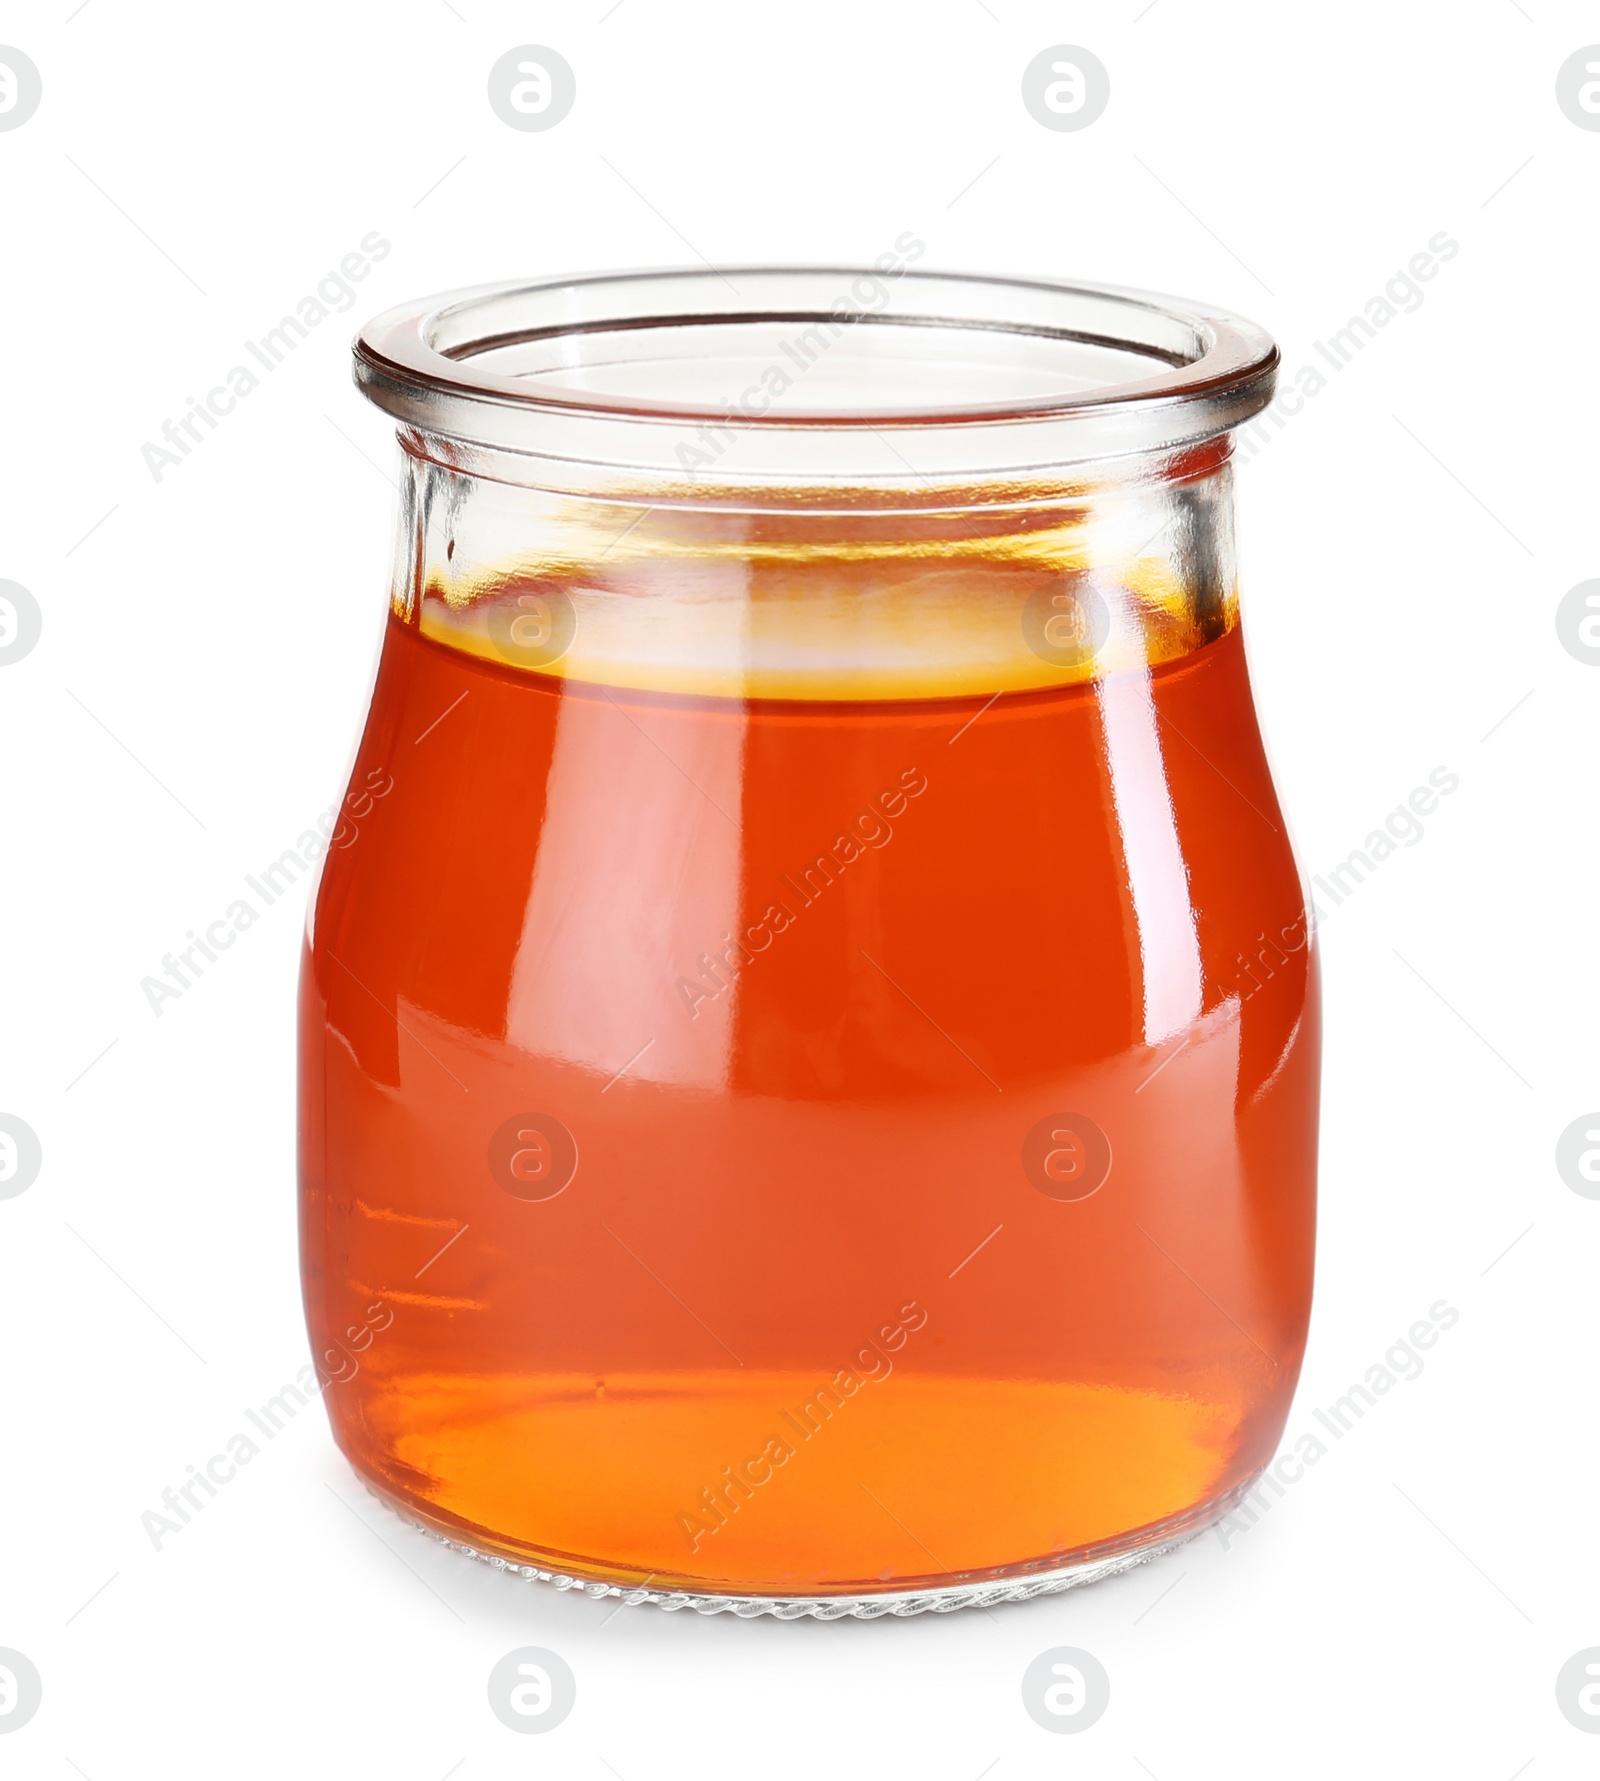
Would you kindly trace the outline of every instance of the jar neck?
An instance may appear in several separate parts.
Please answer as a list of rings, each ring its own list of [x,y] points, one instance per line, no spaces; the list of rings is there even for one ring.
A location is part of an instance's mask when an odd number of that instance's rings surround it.
[[[501,479],[461,464],[458,450],[410,431],[402,436],[402,483],[392,602],[395,618],[433,640],[514,672],[611,687],[732,699],[871,700],[959,698],[1062,688],[1171,663],[1221,636],[1238,621],[1229,438],[1170,453],[1079,467],[1071,484],[1014,484],[1001,495],[947,483],[891,498],[862,489],[730,491],[663,483],[583,496]]]

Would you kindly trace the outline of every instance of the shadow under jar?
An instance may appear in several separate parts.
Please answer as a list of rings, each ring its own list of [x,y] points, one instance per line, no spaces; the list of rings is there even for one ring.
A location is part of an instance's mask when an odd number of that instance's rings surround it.
[[[336,1437],[363,1479],[398,1510],[468,1550],[557,1579],[715,1611],[876,1615],[1021,1597],[1108,1575],[1225,1514],[1275,1452],[1301,1360],[1311,1296],[1319,1030],[1308,914],[1257,729],[1237,615],[1230,435],[1270,398],[1277,350],[1253,324],[1216,310],[1125,291],[890,270],[675,272],[475,289],[384,315],[357,342],[357,381],[399,424],[403,486],[389,626],[360,751],[315,895],[301,982],[301,1226],[308,1321]]]

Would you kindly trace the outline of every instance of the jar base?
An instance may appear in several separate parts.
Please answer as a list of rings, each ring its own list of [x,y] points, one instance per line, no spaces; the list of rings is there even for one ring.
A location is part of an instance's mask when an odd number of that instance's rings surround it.
[[[619,1583],[541,1568],[474,1545],[365,1478],[360,1480],[376,1499],[405,1522],[458,1553],[518,1577],[601,1598],[617,1596],[622,1605],[653,1605],[669,1612],[687,1608],[704,1615],[730,1613],[743,1619],[769,1615],[782,1620],[902,1617],[1025,1601],[1095,1583],[1166,1555],[1218,1523],[1249,1495],[1263,1473],[1259,1470],[1226,1493],[1117,1540],[1103,1542],[1077,1560],[1041,1569],[1047,1561],[1032,1561],[949,1587],[813,1595],[759,1594],[669,1589]]]

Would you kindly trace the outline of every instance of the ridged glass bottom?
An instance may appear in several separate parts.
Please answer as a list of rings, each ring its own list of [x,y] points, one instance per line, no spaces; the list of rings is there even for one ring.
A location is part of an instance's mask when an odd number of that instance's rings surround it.
[[[513,1575],[566,1590],[577,1589],[596,1599],[617,1595],[625,1605],[651,1604],[670,1612],[687,1608],[706,1615],[728,1612],[744,1619],[765,1615],[787,1620],[810,1616],[819,1619],[901,1617],[1024,1601],[1094,1583],[1166,1555],[1219,1521],[1248,1496],[1262,1474],[1258,1472],[1228,1493],[1158,1524],[1130,1532],[1122,1546],[1109,1542],[1077,1561],[1041,1571],[1035,1561],[1006,1574],[945,1588],[813,1596],[770,1596],[655,1589],[647,1586],[625,1585],[546,1570],[471,1545],[431,1522],[363,1477],[367,1489],[399,1518],[453,1550]]]

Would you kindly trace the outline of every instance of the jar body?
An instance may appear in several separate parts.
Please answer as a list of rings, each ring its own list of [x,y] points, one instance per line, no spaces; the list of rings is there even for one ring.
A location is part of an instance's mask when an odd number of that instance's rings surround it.
[[[1065,509],[786,516],[554,508],[411,453],[394,608],[345,810],[317,890],[302,978],[302,1208],[307,1314],[336,1435],[355,1467],[398,1507],[466,1546],[566,1578],[705,1598],[829,1604],[1065,1578],[1126,1561],[1217,1517],[1272,1457],[1298,1373],[1311,1297],[1318,1038],[1316,972],[1301,889],[1258,734],[1233,596],[1226,447],[1119,476]]]

